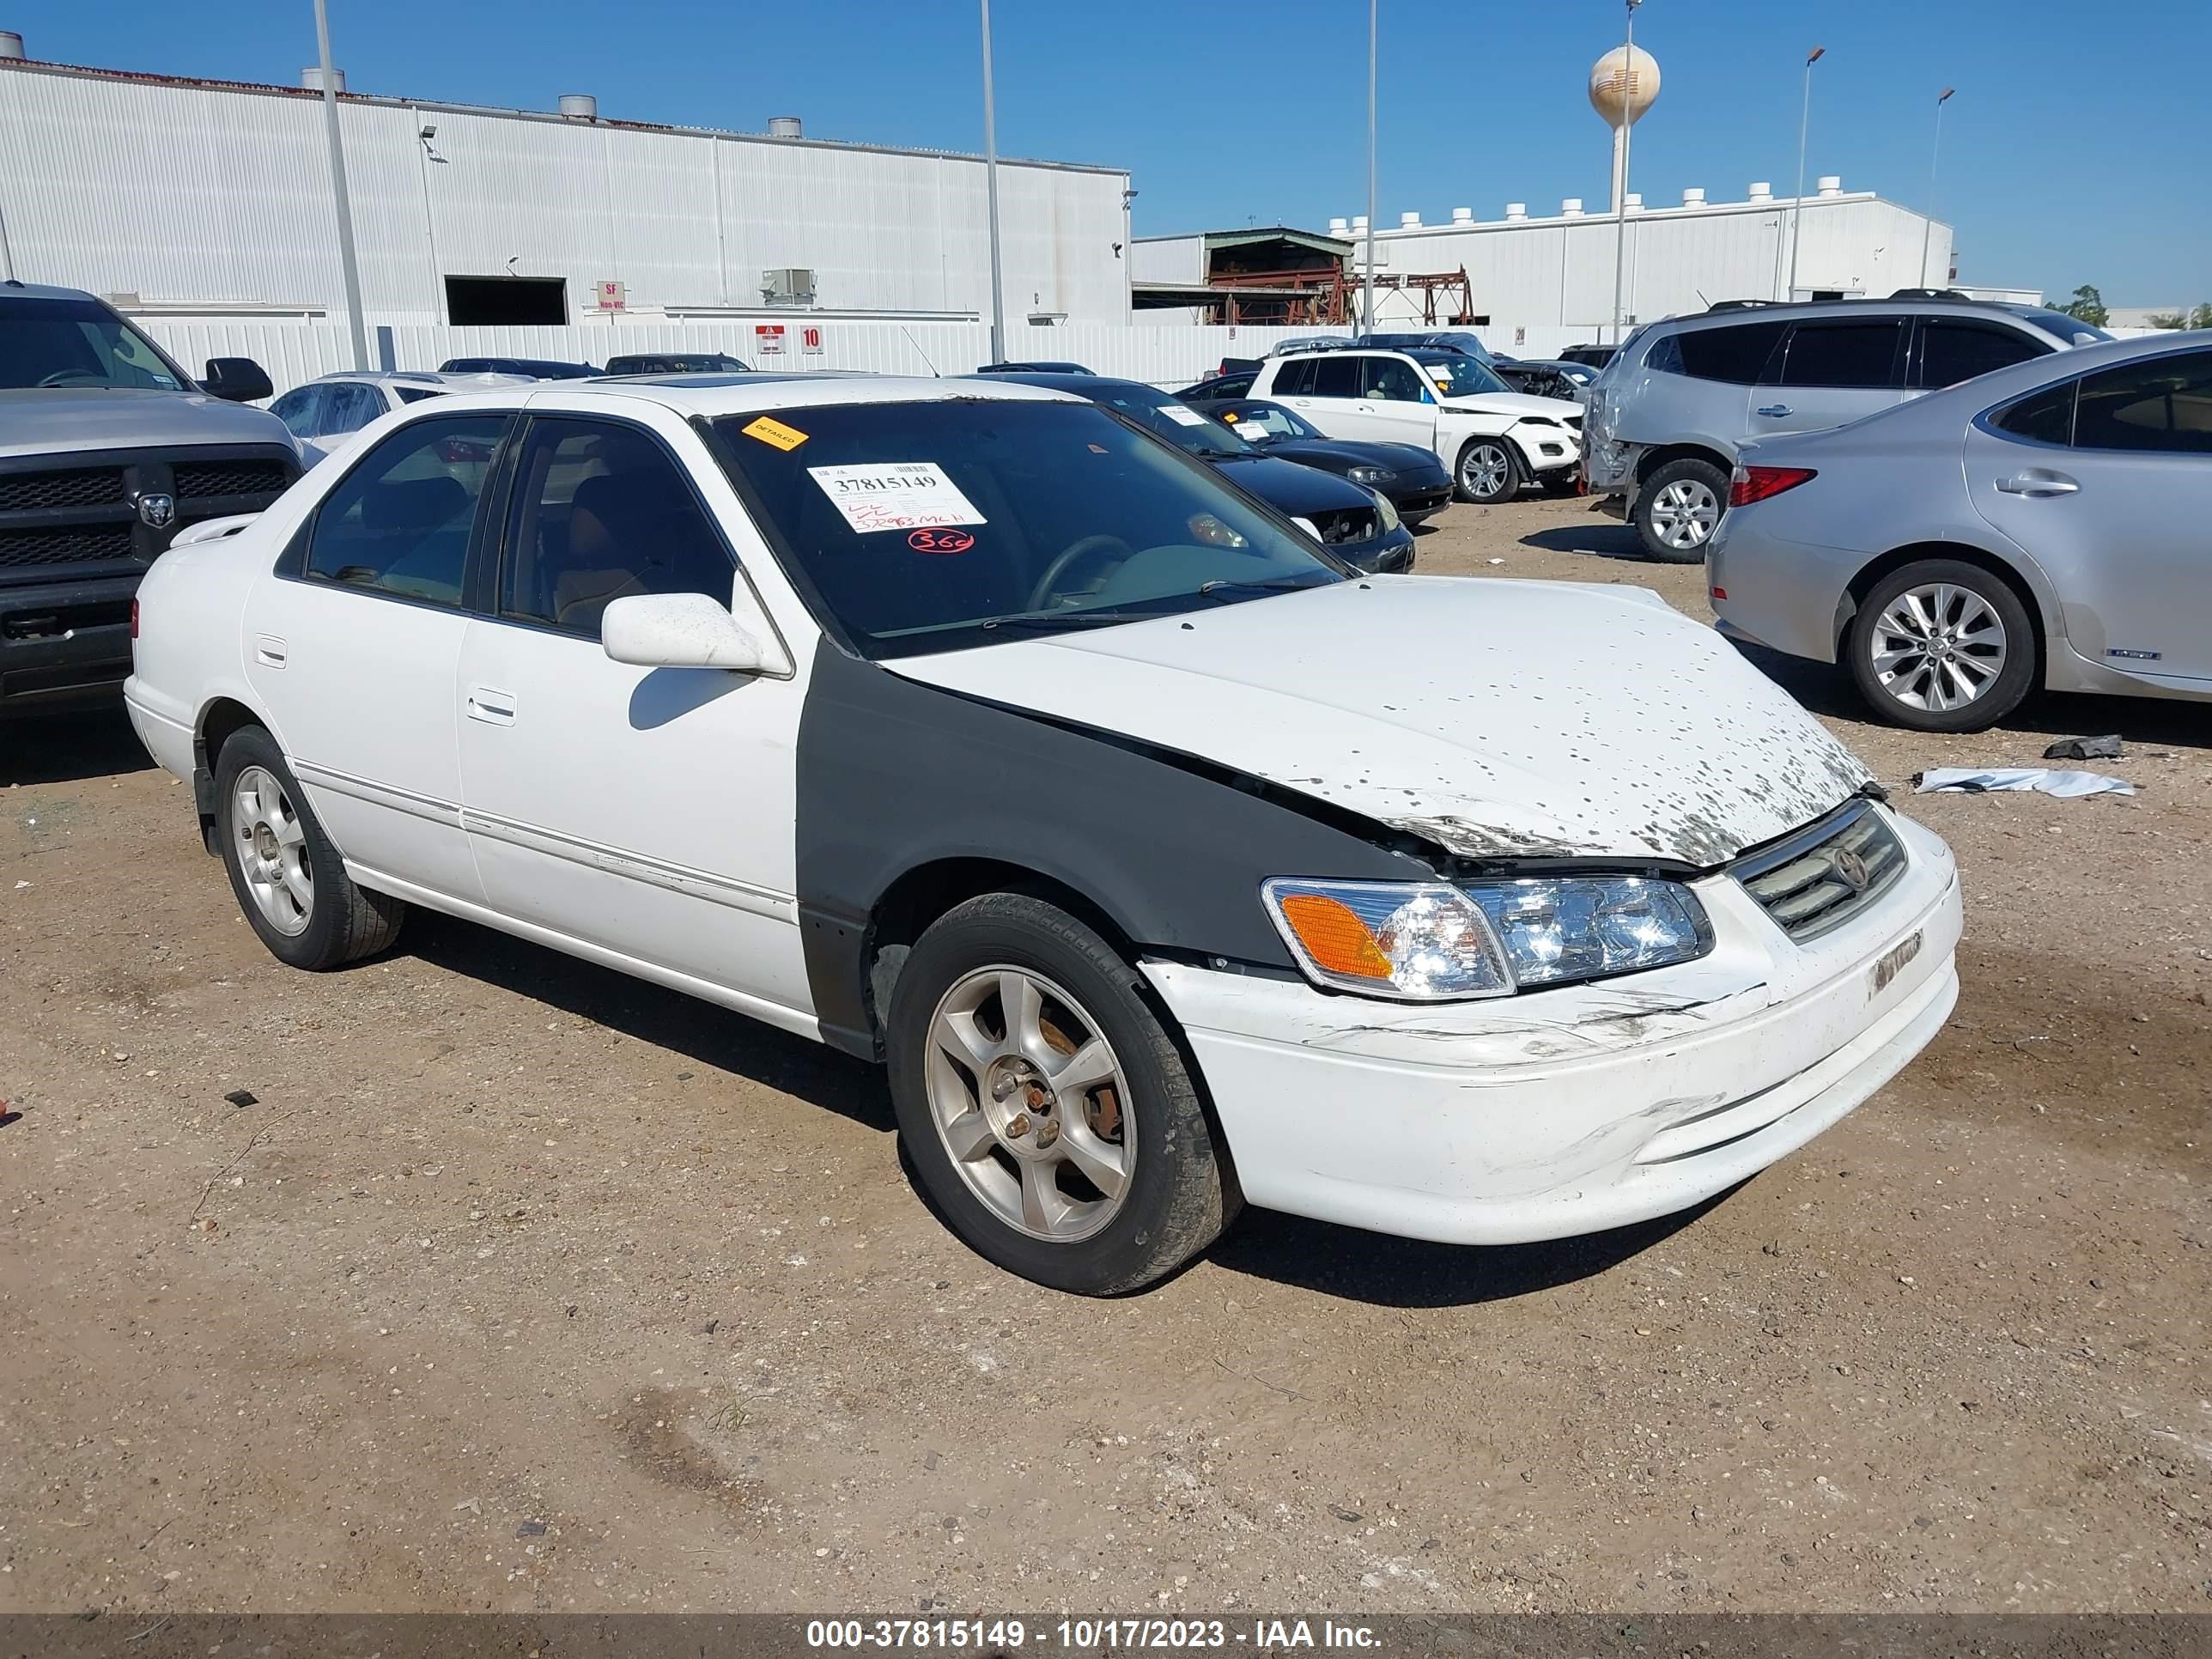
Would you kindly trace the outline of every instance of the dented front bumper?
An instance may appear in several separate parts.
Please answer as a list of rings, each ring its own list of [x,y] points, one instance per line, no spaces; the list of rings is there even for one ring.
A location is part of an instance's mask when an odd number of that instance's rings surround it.
[[[1802,1145],[1863,1102],[1927,1045],[1955,1004],[1961,902],[1954,860],[1937,836],[1897,818],[1911,865],[1881,901],[1835,931],[1802,945],[1787,938],[1731,877],[1716,874],[1694,884],[1715,927],[1716,950],[1694,963],[1607,981],[1479,1002],[1414,1006],[1324,994],[1299,982],[1148,961],[1145,970],[1186,1032],[1216,1109],[1245,1197],[1264,1206],[1399,1235],[1464,1243],[1504,1243],[1573,1236],[1670,1213],[1723,1190]]]

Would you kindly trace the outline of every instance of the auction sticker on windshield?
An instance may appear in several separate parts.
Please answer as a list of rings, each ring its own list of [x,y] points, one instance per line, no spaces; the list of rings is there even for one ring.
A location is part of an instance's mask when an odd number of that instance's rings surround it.
[[[907,531],[933,526],[986,524],[986,519],[933,462],[911,462],[811,467],[807,471],[856,532]]]

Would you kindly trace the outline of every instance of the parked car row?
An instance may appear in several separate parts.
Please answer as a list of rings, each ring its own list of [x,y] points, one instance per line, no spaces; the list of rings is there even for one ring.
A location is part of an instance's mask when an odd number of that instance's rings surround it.
[[[1273,459],[1218,422],[1152,389],[1087,375],[913,380],[804,374],[503,385],[407,401],[258,515],[195,525],[147,574],[134,613],[129,716],[153,756],[179,778],[245,920],[281,962],[326,969],[387,948],[413,908],[449,913],[697,996],[885,1066],[902,1145],[931,1206],[983,1257],[1048,1286],[1104,1295],[1156,1282],[1255,1204],[1404,1236],[1479,1243],[1557,1238],[1674,1212],[1723,1191],[1820,1133],[1866,1099],[1934,1036],[1956,999],[1960,882],[1943,843],[1887,805],[1867,769],[1713,631],[1630,587],[1370,575],[1268,501],[1278,484],[1378,499],[1346,477]],[[1544,441],[1518,405],[1483,416],[1421,349],[1276,360],[1408,379],[1381,400]]]

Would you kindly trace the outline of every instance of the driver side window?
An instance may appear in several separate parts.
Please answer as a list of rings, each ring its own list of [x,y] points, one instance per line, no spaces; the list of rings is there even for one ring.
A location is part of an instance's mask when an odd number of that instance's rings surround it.
[[[1409,362],[1393,357],[1371,357],[1365,360],[1366,396],[1374,400],[1419,402],[1424,391],[1419,376]]]
[[[598,640],[602,613],[614,599],[641,594],[702,592],[726,606],[732,598],[735,563],[680,466],[653,436],[640,428],[589,419],[543,418],[534,421],[518,474],[499,603],[501,615]]]

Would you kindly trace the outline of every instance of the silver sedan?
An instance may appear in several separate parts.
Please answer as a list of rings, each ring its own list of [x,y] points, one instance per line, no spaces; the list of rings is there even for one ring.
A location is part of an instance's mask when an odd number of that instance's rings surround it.
[[[1744,450],[1710,555],[1711,594],[1724,634],[1799,657],[1844,664],[1878,716],[1927,731],[1978,731],[2004,717],[2036,688],[2212,701],[2212,333],[2200,331],[2097,344],[2002,369],[1837,429],[1764,441]]]

